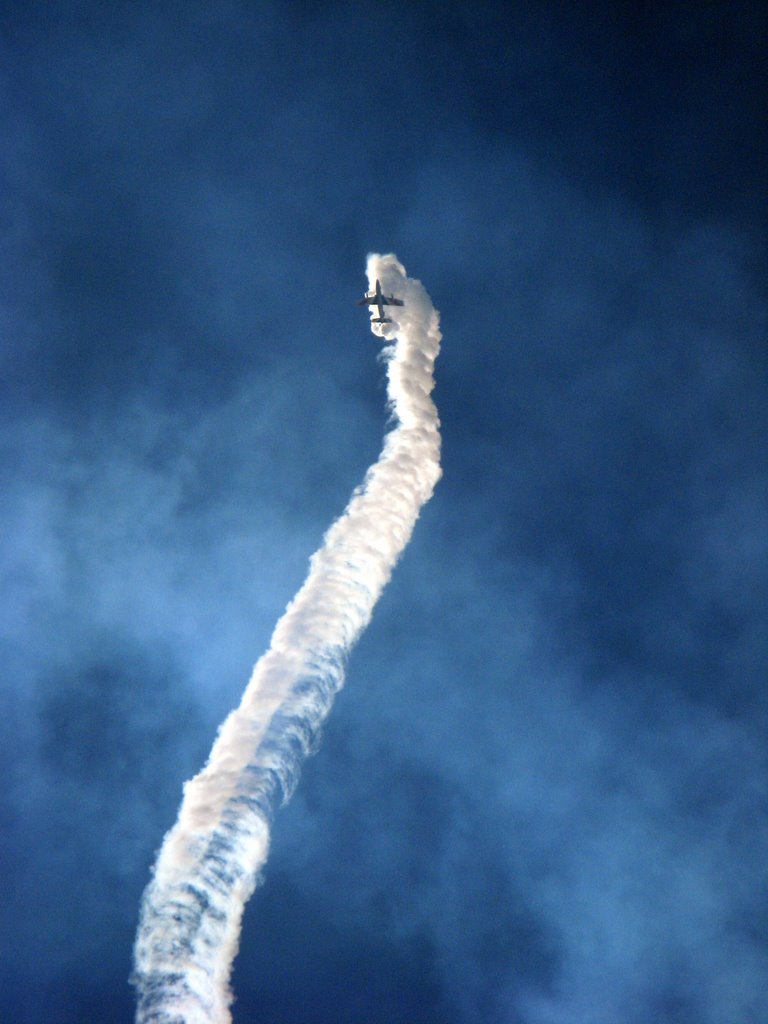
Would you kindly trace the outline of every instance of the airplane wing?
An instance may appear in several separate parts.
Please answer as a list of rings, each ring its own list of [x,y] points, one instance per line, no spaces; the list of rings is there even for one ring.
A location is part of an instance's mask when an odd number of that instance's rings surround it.
[[[384,305],[388,305],[403,306],[405,301],[397,299],[392,296],[388,297],[382,297],[381,302]]]
[[[357,302],[357,305],[361,306],[364,305],[370,305],[376,302],[376,296],[366,296]]]

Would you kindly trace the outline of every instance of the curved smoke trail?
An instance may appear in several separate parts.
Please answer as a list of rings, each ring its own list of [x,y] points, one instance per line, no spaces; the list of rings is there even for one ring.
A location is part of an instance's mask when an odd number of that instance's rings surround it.
[[[269,649],[256,665],[239,707],[223,722],[204,770],[186,784],[177,822],[166,836],[144,897],[135,951],[134,982],[138,990],[138,1024],[226,1024],[231,1020],[229,978],[238,943],[243,909],[268,854],[270,817],[277,798],[290,796],[303,757],[309,750],[343,681],[345,659],[369,620],[375,604],[409,538],[422,505],[428,500],[441,474],[439,420],[431,397],[434,364],[440,341],[438,316],[420,282],[409,278],[395,256],[370,255],[366,269],[371,287],[378,277],[385,292],[405,299],[405,307],[396,310],[398,324],[371,325],[377,335],[397,342],[388,349],[388,396],[397,425],[385,438],[383,451],[311,560],[308,577],[276,627]]]

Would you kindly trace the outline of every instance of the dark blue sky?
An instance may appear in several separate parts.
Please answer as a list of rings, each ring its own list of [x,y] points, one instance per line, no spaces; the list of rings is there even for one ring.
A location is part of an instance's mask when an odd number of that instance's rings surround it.
[[[379,450],[385,422],[383,375],[365,313],[357,308],[368,251],[395,251],[441,309],[444,338],[435,396],[444,426],[444,477],[349,666],[348,680],[291,804],[278,814],[266,879],[248,907],[235,977],[234,1021],[315,1024],[759,1024],[768,1018],[768,690],[768,543],[766,259],[766,6],[758,3],[646,4],[92,3],[7,3],[0,14],[0,495],[2,718],[0,1019],[18,1024],[107,1024],[132,1020],[131,946],[153,855],[174,819],[183,780],[198,770],[324,533]]]

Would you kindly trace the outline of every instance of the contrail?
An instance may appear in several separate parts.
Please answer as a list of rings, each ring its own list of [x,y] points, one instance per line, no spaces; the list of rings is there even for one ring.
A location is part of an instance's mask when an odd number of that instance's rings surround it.
[[[382,452],[311,560],[307,579],[277,624],[269,648],[256,665],[239,707],[223,722],[205,768],[186,784],[177,822],[165,838],[144,897],[136,945],[133,981],[138,991],[137,1024],[227,1024],[231,1021],[229,977],[238,945],[242,913],[268,855],[271,815],[278,797],[290,797],[303,757],[309,752],[343,682],[345,659],[371,617],[372,610],[412,533],[421,508],[430,497],[441,474],[439,420],[430,395],[434,385],[433,368],[440,344],[439,317],[420,282],[409,278],[394,255],[368,257],[367,274],[371,288],[378,277],[385,292],[406,300],[392,315],[397,323],[370,326],[374,334],[396,343],[383,351],[388,361],[388,398],[396,425],[386,436]]]

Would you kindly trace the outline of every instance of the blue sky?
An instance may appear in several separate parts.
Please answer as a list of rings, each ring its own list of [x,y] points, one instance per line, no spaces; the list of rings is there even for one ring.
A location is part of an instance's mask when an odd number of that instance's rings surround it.
[[[443,337],[435,396],[443,425],[443,478],[349,665],[348,679],[291,803],[278,813],[266,876],[248,908],[234,978],[234,1022],[482,1024],[755,1024],[768,1018],[767,776],[766,225],[765,8],[747,3],[663,9],[633,4],[201,4],[9,4],[0,19],[2,225],[0,266],[2,770],[0,1018],[22,1024],[132,1020],[131,947],[153,855],[174,819],[183,781],[198,769],[328,527],[377,455],[386,423],[384,377],[359,299],[368,251],[395,252],[441,310]]]

